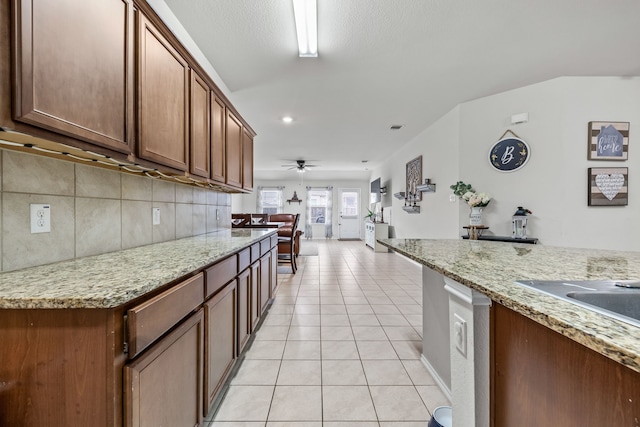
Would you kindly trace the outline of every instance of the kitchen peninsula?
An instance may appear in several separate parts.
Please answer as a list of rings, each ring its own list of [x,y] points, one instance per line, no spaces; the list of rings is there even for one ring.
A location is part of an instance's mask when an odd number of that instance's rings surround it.
[[[488,395],[490,419],[476,419],[477,425],[505,426],[524,425],[599,425],[636,426],[640,415],[640,328],[628,324],[515,284],[515,280],[616,280],[640,278],[640,253],[604,250],[567,248],[482,241],[410,239],[379,239],[381,244],[423,265],[423,299],[428,302],[429,294],[427,280],[440,275],[442,285],[453,281],[490,299],[487,346],[490,354],[485,363],[476,359],[475,374],[484,372],[491,383],[475,393]],[[456,387],[452,389],[455,423],[466,408],[456,408]],[[424,335],[439,324],[427,324],[425,319]],[[452,375],[460,366],[451,364]],[[452,344],[451,354],[457,354]]]
[[[0,379],[0,426],[38,426],[47,425],[88,426],[191,425],[199,425],[219,394],[221,387],[262,316],[277,287],[277,229],[226,229],[202,235],[0,274]]]

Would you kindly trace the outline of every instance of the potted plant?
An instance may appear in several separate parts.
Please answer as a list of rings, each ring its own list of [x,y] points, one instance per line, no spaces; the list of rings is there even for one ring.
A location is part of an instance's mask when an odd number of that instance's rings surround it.
[[[487,193],[477,193],[473,188],[471,184],[466,184],[462,181],[459,181],[450,186],[454,194],[464,200],[468,204],[471,209],[470,218],[470,226],[482,226],[482,208],[486,207],[491,202],[491,195]]]

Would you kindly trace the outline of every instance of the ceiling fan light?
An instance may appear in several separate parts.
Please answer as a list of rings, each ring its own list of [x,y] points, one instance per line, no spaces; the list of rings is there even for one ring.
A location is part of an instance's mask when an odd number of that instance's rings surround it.
[[[295,19],[299,53],[299,57],[318,57],[317,42],[317,4],[316,0],[293,0],[294,14]]]
[[[305,173],[305,168],[303,167],[298,167],[296,171],[297,171],[297,173],[301,174]]]

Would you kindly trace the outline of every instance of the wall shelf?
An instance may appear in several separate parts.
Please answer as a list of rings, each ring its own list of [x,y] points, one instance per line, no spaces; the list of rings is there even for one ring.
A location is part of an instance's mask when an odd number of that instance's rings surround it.
[[[397,199],[401,200],[405,199],[405,192],[398,192],[393,194],[393,196]]]
[[[423,192],[423,193],[428,192],[432,193],[436,191],[436,184],[430,182],[430,179],[425,179],[425,183],[421,185],[418,185],[414,188],[418,191]]]
[[[416,205],[412,206],[403,206],[402,208],[405,212],[410,213],[420,213],[420,206]]]

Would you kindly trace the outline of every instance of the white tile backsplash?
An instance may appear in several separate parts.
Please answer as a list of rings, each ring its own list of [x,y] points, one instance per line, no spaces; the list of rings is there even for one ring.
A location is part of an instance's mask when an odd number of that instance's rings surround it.
[[[75,201],[73,197],[63,196],[28,194],[3,192],[2,199],[2,266],[4,271],[14,270],[74,258],[75,254],[74,234],[75,224]],[[49,204],[51,211],[51,232],[31,234],[30,225],[30,207],[31,203]]]
[[[118,172],[100,168],[78,164],[76,166],[75,193],[76,197],[91,197],[98,198],[121,199],[122,190],[121,179],[122,174]]]
[[[45,194],[71,196],[75,195],[75,165],[69,162],[33,155],[9,151],[4,151],[2,159],[3,165],[2,169],[3,175],[3,191],[36,194]]]
[[[0,149],[0,186],[2,190],[0,202],[0,253],[2,272],[85,256],[93,255],[201,234],[231,227],[230,195],[195,187],[30,154]],[[29,207],[31,203],[51,203],[51,233],[30,234]],[[152,226],[152,207],[161,207],[161,225]]]
[[[121,200],[89,198],[82,198],[78,197],[76,200],[75,210],[76,214],[75,243],[76,257],[89,256],[109,252],[116,251],[121,249],[121,204]]]

